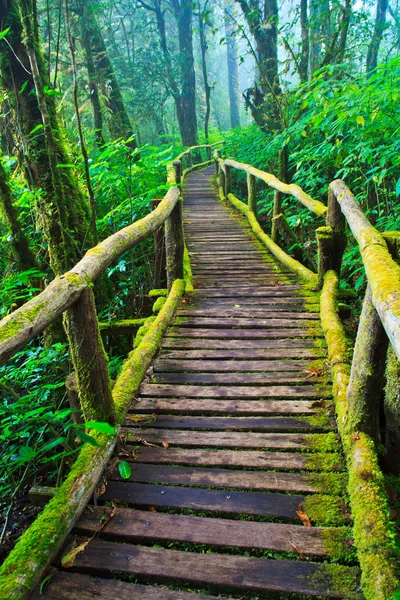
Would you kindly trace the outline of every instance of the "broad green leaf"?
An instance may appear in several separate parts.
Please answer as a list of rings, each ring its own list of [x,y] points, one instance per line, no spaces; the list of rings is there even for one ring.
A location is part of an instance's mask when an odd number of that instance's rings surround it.
[[[89,443],[91,445],[98,447],[100,447],[100,444],[91,436],[87,434],[79,429],[75,429],[76,433],[79,438],[85,443]]]
[[[360,116],[357,116],[356,122],[363,127],[365,127],[365,122],[364,117]]]
[[[22,85],[20,91],[19,90],[18,94],[24,93],[23,92],[26,88],[28,84],[28,81],[25,81]]]
[[[126,461],[120,461],[118,465],[118,470],[120,474],[123,479],[129,479],[131,475],[131,468],[130,464]]]
[[[110,435],[115,435],[116,431],[114,427],[105,422],[87,422],[86,421],[85,426],[91,429]]]
[[[7,28],[3,31],[0,34],[0,40],[4,38],[9,32],[11,28],[9,27]]]
[[[30,131],[29,135],[31,135],[35,133],[43,128],[43,125],[41,124],[39,124]]]
[[[400,178],[399,178],[396,184],[396,196],[400,196]]]

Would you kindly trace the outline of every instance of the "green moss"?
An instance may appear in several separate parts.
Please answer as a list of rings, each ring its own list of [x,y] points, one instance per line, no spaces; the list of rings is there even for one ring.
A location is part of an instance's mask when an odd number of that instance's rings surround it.
[[[313,524],[317,526],[341,525],[346,521],[345,506],[343,500],[341,497],[323,494],[315,494],[308,496],[302,501],[301,506],[302,510],[310,519]]]
[[[15,336],[26,327],[31,327],[37,317],[46,307],[45,303],[41,302],[36,298],[34,298],[22,307],[13,313],[3,319],[0,329],[0,344]]]
[[[337,434],[333,432],[318,434],[314,434],[308,435],[304,442],[304,446],[306,450],[313,452],[319,452],[324,453],[333,452],[337,453],[340,449],[340,445],[339,440]]]
[[[347,475],[339,473],[316,473],[307,475],[307,482],[315,488],[320,493],[327,495],[337,496],[346,494],[347,479]]]
[[[151,298],[165,297],[168,296],[168,290],[166,289],[153,289],[149,291],[148,296]]]
[[[109,328],[112,328],[117,330],[120,329],[140,327],[146,323],[147,318],[142,318],[138,319],[130,319],[115,321],[103,322],[99,322],[99,329],[102,330]]]
[[[300,421],[304,422],[310,426],[322,429],[333,429],[334,425],[330,416],[324,410],[316,413],[310,416],[301,417]]]
[[[303,458],[306,468],[310,470],[317,471],[342,471],[344,467],[344,463],[343,459],[341,455],[336,453],[312,453],[308,454],[304,454]]]
[[[161,296],[159,297],[158,297],[156,301],[153,305],[152,310],[154,314],[158,314],[164,305],[166,301],[166,298]]]
[[[313,585],[326,589],[328,579],[329,585],[329,593],[345,598],[347,600],[362,600],[362,595],[357,591],[359,587],[359,569],[336,564],[324,564],[310,579]]]
[[[348,562],[356,559],[352,536],[352,531],[350,527],[330,527],[321,530],[321,536],[323,540],[326,553],[329,557],[335,560],[344,560]]]

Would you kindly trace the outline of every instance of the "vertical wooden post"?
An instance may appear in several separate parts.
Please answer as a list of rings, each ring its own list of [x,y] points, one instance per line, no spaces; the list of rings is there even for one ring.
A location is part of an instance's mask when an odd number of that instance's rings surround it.
[[[219,171],[220,187],[221,187],[223,191],[224,197],[226,197],[225,190],[225,167],[219,163]]]
[[[193,160],[192,153],[193,152],[189,151],[186,156],[187,156],[187,166],[188,168],[192,167],[193,163]]]
[[[316,229],[316,233],[318,249],[318,283],[319,289],[322,289],[326,272],[332,269],[333,238],[333,232],[331,227],[321,227]]]
[[[155,288],[164,288],[167,282],[166,277],[166,258],[165,243],[164,228],[163,225],[154,232],[154,253],[155,257],[154,272],[154,284]],[[151,200],[151,209],[155,210],[161,201],[160,199]]]
[[[111,386],[108,369],[108,360],[103,345],[100,333],[94,299],[93,290],[89,288],[84,290],[77,301],[65,314],[64,321],[70,345],[70,349],[77,380],[79,392],[79,398],[85,421],[101,421],[114,424],[116,419],[115,410],[111,390]]]
[[[211,161],[212,157],[211,152],[212,150],[210,146],[207,146],[206,151],[207,161]]]
[[[225,172],[225,187],[224,189],[226,198],[232,191],[231,172],[231,167],[226,165],[224,166]]]
[[[178,160],[177,160],[173,162],[173,166],[175,171],[175,182],[178,186],[181,183],[182,179],[182,161]]]
[[[340,273],[343,254],[346,246],[347,240],[345,232],[345,218],[342,212],[339,204],[333,191],[330,186],[328,194],[328,210],[326,218],[326,225],[331,228],[333,232],[332,247],[332,264],[331,268],[336,271],[340,280]]]
[[[249,209],[253,212],[257,219],[257,213],[256,190],[256,180],[255,176],[249,173],[247,173],[247,181],[248,201],[248,205]]]
[[[165,222],[166,259],[167,284],[168,290],[170,290],[175,279],[183,279],[183,266],[184,242],[182,216],[182,200],[179,198],[172,212]]]
[[[279,230],[278,230],[276,218],[282,213],[282,193],[275,189],[274,193],[273,216],[272,220],[271,235],[272,240],[276,243],[278,242],[278,236]]]
[[[361,431],[370,435],[376,443],[380,443],[379,417],[381,402],[383,394],[385,366],[388,343],[388,339],[379,316],[372,303],[372,295],[369,285],[366,291],[356,339],[349,383],[347,391],[347,400],[349,408],[349,425],[352,431]]]

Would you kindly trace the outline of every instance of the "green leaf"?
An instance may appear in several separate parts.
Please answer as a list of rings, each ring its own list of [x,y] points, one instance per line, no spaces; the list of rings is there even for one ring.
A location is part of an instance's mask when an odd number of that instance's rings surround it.
[[[398,590],[393,597],[393,600],[400,600],[400,590]]]
[[[49,86],[44,86],[43,91],[44,94],[48,96],[62,96],[62,92],[59,91],[48,87]]]
[[[93,437],[78,429],[75,430],[77,435],[84,443],[88,443],[93,446],[100,447],[100,445]]]
[[[360,116],[357,116],[356,120],[357,124],[362,125],[360,126],[365,127],[365,122],[364,117]]]
[[[10,27],[9,27],[4,30],[4,31],[0,33],[0,40],[4,38],[9,32],[10,31]]]
[[[115,435],[116,431],[114,427],[105,422],[95,422],[91,421],[93,422],[87,422],[86,421],[85,426],[91,429],[110,435]]]
[[[24,93],[23,92],[26,88],[28,84],[28,80],[24,82],[21,87],[20,92],[19,90],[18,94]]]
[[[118,465],[118,470],[120,474],[123,479],[129,479],[131,475],[131,468],[130,464],[126,461],[120,461]]]
[[[40,124],[38,125],[32,129],[29,133],[29,135],[31,135],[35,133],[43,128],[43,126],[44,125]]]
[[[63,164],[59,163],[61,164],[57,164],[57,168],[73,168],[76,166],[73,164]]]
[[[400,196],[400,178],[399,178],[396,184],[396,189],[395,187],[396,192],[396,196]]]

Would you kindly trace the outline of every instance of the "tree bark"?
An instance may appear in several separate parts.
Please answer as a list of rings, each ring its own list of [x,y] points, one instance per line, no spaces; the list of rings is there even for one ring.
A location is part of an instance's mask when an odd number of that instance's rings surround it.
[[[379,48],[382,40],[383,34],[386,24],[386,14],[388,7],[388,0],[377,0],[377,6],[374,30],[369,47],[368,48],[366,63],[366,71],[369,78],[377,67]]]
[[[227,50],[228,84],[230,104],[230,119],[232,128],[240,127],[239,98],[239,72],[238,65],[237,46],[234,32],[233,21],[231,16],[232,10],[232,5],[230,1],[226,0],[225,3],[225,31]]]
[[[202,10],[199,1],[198,6],[199,32],[202,63],[202,68],[206,102],[206,110],[204,126],[205,136],[206,143],[208,142],[209,132],[209,123],[211,108],[210,97],[211,99],[211,87],[209,83],[206,58],[206,54],[208,46],[206,39],[206,18],[207,0],[206,1]]]

